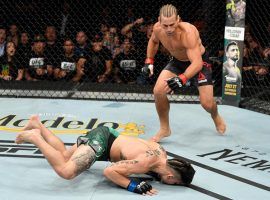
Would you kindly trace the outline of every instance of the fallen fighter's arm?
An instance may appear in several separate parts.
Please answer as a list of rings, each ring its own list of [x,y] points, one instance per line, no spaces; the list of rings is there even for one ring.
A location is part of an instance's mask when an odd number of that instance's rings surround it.
[[[128,176],[132,174],[142,174],[146,173],[150,171],[150,164],[149,160],[145,160],[145,156],[139,156],[138,158],[131,160],[124,160],[114,163],[110,166],[104,169],[104,175],[110,180],[116,184],[122,187],[127,189],[129,191],[134,192],[140,194],[145,194],[152,195],[156,193],[156,190],[152,189],[151,185],[143,181],[139,182],[135,182],[135,181],[129,179]]]

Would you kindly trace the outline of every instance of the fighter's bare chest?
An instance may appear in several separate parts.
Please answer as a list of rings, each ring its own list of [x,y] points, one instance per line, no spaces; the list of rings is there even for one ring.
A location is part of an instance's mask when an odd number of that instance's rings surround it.
[[[184,54],[186,53],[186,49],[183,45],[181,41],[182,40],[174,40],[166,39],[162,39],[160,40],[163,46],[172,54],[176,53],[179,54]]]

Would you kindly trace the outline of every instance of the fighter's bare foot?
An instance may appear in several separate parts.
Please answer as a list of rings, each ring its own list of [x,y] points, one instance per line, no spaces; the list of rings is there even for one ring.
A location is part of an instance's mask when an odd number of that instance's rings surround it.
[[[26,124],[22,130],[24,131],[27,130],[36,129],[40,129],[40,123],[41,123],[38,115],[32,115],[29,120],[27,124]]]
[[[34,137],[39,137],[43,138],[42,137],[40,133],[40,130],[38,129],[33,129],[31,130],[23,131],[19,133],[16,137],[15,143],[16,142],[18,144],[25,143],[23,142],[28,142],[33,143]]]
[[[219,115],[215,116],[217,117],[213,117],[213,120],[215,124],[216,128],[216,129],[220,134],[224,134],[226,130],[226,125],[224,119]]]
[[[163,128],[160,128],[160,129],[156,135],[151,138],[150,137],[150,141],[157,142],[161,142],[159,141],[165,137],[167,137],[171,135],[171,130],[166,128],[167,129]]]

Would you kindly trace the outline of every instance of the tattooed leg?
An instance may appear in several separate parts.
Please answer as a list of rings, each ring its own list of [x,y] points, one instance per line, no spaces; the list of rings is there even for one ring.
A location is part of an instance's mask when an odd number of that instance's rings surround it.
[[[71,167],[74,166],[74,175],[76,176],[91,167],[91,166],[95,161],[96,155],[93,149],[87,145],[80,145],[78,148],[71,157],[69,163]]]
[[[88,168],[94,163],[95,159],[95,153],[93,149],[87,145],[80,145],[74,152],[70,159],[67,162],[62,153],[54,148],[42,137],[39,129],[33,129],[29,130],[23,131],[18,134],[16,138],[16,143],[30,142],[38,147],[57,174],[63,178],[67,179],[71,179],[75,177]]]
[[[28,130],[20,132],[17,136],[16,139],[16,143],[30,142],[31,143],[38,147],[39,149],[56,172],[58,174],[62,177],[65,178],[70,179],[69,175],[71,174],[65,174],[66,171],[64,170],[68,163],[65,159],[65,158],[61,152],[57,150],[48,143],[41,135],[41,131],[38,129],[31,129],[33,130]]]

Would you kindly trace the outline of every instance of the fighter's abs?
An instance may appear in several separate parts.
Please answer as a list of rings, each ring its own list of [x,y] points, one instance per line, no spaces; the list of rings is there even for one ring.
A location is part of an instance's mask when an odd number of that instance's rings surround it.
[[[189,61],[188,57],[186,53],[186,49],[180,49],[176,50],[173,50],[169,51],[171,55],[172,56],[181,61]]]

